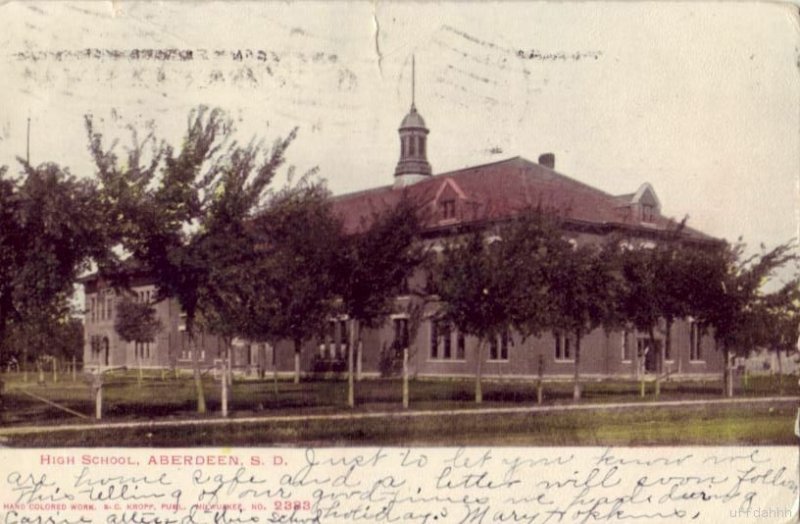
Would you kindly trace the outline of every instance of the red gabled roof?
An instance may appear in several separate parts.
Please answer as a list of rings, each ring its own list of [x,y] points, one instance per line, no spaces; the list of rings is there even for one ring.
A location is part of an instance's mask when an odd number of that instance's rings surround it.
[[[657,215],[652,223],[642,223],[619,198],[563,175],[551,169],[520,157],[515,157],[503,161],[466,168],[436,175],[405,188],[384,186],[334,197],[334,211],[342,218],[346,232],[355,232],[363,229],[376,214],[396,204],[405,193],[417,203],[432,205],[431,217],[426,220],[426,228],[437,228],[455,223],[463,224],[486,221],[498,221],[509,218],[523,210],[533,207],[556,213],[568,223],[602,226],[625,229],[635,228],[644,231],[663,231],[674,229],[677,224],[671,219]],[[452,198],[457,195],[456,220],[444,221],[436,213],[436,203],[439,198]],[[711,237],[689,228],[684,228],[684,233],[696,238],[711,239]]]

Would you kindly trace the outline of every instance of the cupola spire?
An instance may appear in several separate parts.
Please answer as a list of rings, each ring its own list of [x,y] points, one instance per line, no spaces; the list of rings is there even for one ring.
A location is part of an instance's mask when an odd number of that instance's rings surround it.
[[[416,56],[412,55],[412,69],[411,96],[411,108],[415,110],[415,57]]]
[[[400,136],[401,150],[400,158],[395,171],[395,187],[402,187],[416,183],[431,176],[431,167],[427,159],[427,136],[429,132],[422,117],[417,111],[415,104],[415,58],[412,54],[411,95],[411,103],[410,110],[403,120],[398,131]]]

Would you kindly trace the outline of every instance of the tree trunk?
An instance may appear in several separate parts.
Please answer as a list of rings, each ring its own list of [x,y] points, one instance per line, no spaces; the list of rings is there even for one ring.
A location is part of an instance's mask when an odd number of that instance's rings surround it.
[[[729,396],[728,389],[728,375],[730,375],[730,368],[729,370],[730,363],[728,357],[728,346],[723,344],[722,349],[722,396],[725,397]]]
[[[221,411],[222,417],[228,417],[228,363],[230,356],[230,345],[228,340],[225,340],[225,356],[222,363],[221,386]]]
[[[574,375],[573,396],[573,400],[577,401],[581,399],[581,388],[579,371],[581,351],[581,339],[582,337],[580,331],[576,331],[575,335],[576,337],[576,341],[574,365]]]
[[[205,414],[207,411],[206,401],[200,368],[199,356],[194,329],[194,320],[193,315],[187,315],[186,328],[189,338],[190,350],[192,357],[193,377],[197,399],[197,405],[196,409],[198,414]]]
[[[0,363],[4,362],[3,357],[3,353],[5,349],[5,342],[6,324],[5,313],[1,304],[0,306]],[[10,367],[7,368],[7,372],[10,371]],[[2,368],[0,368],[0,372],[2,372]]]
[[[779,395],[784,395],[783,374],[783,368],[780,349],[777,350],[778,366],[778,377]]]
[[[259,353],[258,362],[258,372],[259,378],[263,380],[266,376],[266,369],[267,365],[266,358],[266,343],[258,343],[258,355]]]
[[[95,420],[102,420],[102,394],[103,378],[102,371],[98,371],[95,375],[91,376],[91,391],[93,395],[93,399],[95,406]]]
[[[657,399],[660,395],[661,375],[663,373],[664,363],[664,346],[662,345],[656,360],[656,366],[654,390],[654,395]],[[654,328],[651,326],[649,330],[649,335],[651,351],[655,352],[657,347],[655,337]]]
[[[409,406],[409,393],[408,352],[408,348],[406,344],[403,348],[402,378],[402,404],[404,409],[407,409]]]
[[[299,385],[300,381],[300,365],[301,345],[301,341],[296,339],[294,341],[294,383]]]
[[[359,326],[358,320],[351,320],[350,339],[348,345],[347,355],[348,363],[348,398],[347,400],[349,408],[354,408],[355,404],[354,379],[354,352],[356,348],[356,342],[358,339],[357,333]]]
[[[143,377],[143,372],[142,367],[141,358],[137,352],[137,357],[138,379],[138,387],[140,388],[142,387]]]
[[[480,340],[477,346],[476,351],[476,370],[475,393],[475,404],[481,404],[483,399],[481,378],[482,380],[482,371],[483,351],[484,341]]]
[[[272,351],[272,363],[273,371],[272,375],[273,379],[273,391],[276,402],[277,402],[279,394],[278,379],[277,349],[277,343],[270,342],[270,346]],[[266,365],[266,359],[265,361],[265,367]]]
[[[543,384],[544,362],[544,357],[540,354],[538,358],[538,371],[537,392],[537,404],[542,404],[543,400]]]
[[[58,381],[58,364],[57,360],[54,356],[52,362],[53,383],[57,383]]]
[[[72,381],[75,382],[76,380],[76,364],[77,366],[76,358],[74,355],[72,358]]]
[[[661,355],[662,365],[662,380],[666,380],[671,372],[671,368],[668,368],[667,359],[667,355],[672,356],[672,341],[671,332],[674,321],[671,319],[667,319],[665,325],[665,341],[663,346]],[[680,359],[679,355],[677,359]],[[660,392],[660,386],[659,388],[659,394]]]
[[[102,384],[100,384],[96,387],[95,394],[95,417],[98,421],[102,419]]]
[[[362,380],[363,362],[363,342],[359,336],[358,340],[356,358],[357,356],[356,363],[356,381],[359,382]]]
[[[23,348],[23,356],[21,364],[22,364],[23,376],[23,382],[28,383],[28,350],[26,342]]]

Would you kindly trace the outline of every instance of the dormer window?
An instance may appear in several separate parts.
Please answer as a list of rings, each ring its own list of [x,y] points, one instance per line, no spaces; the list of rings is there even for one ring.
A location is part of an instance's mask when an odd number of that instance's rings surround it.
[[[440,205],[441,209],[442,219],[446,220],[455,218],[455,199],[449,199],[441,202]]]
[[[642,222],[653,223],[655,220],[655,206],[648,204],[642,204]]]

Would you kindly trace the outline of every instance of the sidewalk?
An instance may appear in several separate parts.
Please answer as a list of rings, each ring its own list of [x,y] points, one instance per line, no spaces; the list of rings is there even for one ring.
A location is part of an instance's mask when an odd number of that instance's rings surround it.
[[[686,406],[748,404],[800,402],[800,398],[789,396],[781,397],[741,398],[710,400],[687,400],[615,403],[536,406],[529,405],[514,407],[475,408],[451,410],[421,410],[295,415],[267,415],[236,418],[204,418],[173,420],[87,423],[44,426],[20,426],[0,428],[0,436],[21,435],[28,434],[117,429],[153,428],[247,424],[255,424],[273,422],[298,422],[334,420],[395,419],[468,415],[537,413],[579,411],[669,407]]]

